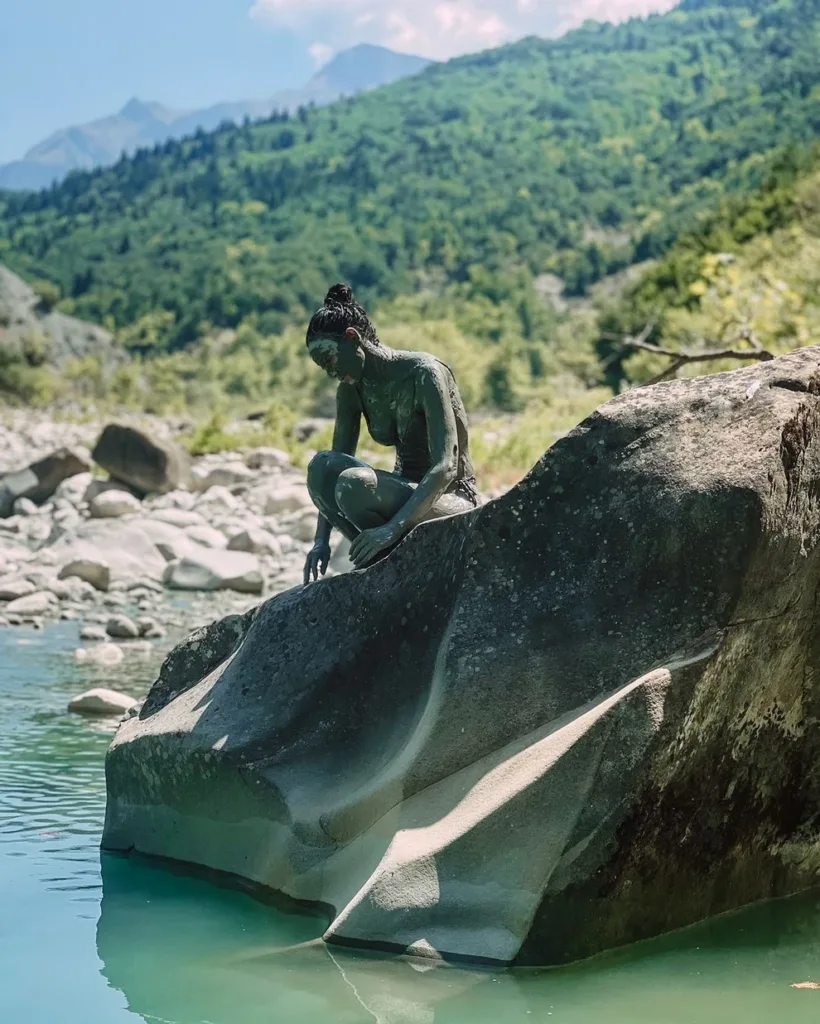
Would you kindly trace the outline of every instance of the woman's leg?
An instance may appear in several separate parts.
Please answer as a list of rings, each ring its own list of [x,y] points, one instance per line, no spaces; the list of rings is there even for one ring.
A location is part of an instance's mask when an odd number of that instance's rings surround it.
[[[415,485],[397,476],[373,468],[352,456],[343,453],[327,451],[318,453],[312,460],[308,469],[307,484],[315,505],[323,516],[348,539],[354,540],[361,531],[387,523],[410,497]]]
[[[375,469],[352,456],[340,452],[319,452],[311,462],[308,471],[308,487],[315,504],[323,516],[352,541],[361,531],[383,525],[388,522],[413,494],[416,484],[391,473]],[[470,510],[475,506],[459,495],[445,494],[435,504],[425,518],[425,521]]]

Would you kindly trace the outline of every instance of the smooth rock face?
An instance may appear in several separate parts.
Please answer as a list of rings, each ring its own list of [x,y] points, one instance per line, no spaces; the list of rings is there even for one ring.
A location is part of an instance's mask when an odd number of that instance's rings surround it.
[[[124,694],[105,688],[95,688],[71,700],[68,706],[69,711],[81,713],[100,714],[124,714],[136,705],[136,700]]]
[[[139,492],[160,494],[174,490],[187,483],[190,473],[190,461],[186,452],[172,442],[149,437],[144,431],[121,424],[109,424],[104,430],[92,453],[93,460],[115,478],[128,484]]]
[[[471,513],[423,525],[377,566],[290,591],[265,603],[233,640],[216,646],[194,638],[173,654],[139,714],[122,725],[108,755],[105,845],[205,865],[332,909],[326,941],[505,963],[552,964],[571,961],[758,900],[817,884],[820,865],[820,623],[815,610],[820,578],[820,348],[731,373],[640,388],[611,401],[552,448],[518,487]]]

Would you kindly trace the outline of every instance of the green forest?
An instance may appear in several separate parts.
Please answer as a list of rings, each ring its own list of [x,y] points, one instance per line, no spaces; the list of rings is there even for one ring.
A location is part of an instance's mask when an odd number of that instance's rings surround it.
[[[818,339],[817,154],[812,144],[820,133],[820,0],[685,1],[669,14],[612,26],[590,22],[558,40],[528,38],[516,44],[432,66],[422,74],[357,98],[162,144],[97,172],[78,172],[44,193],[0,195],[0,260],[37,286],[59,309],[112,328],[133,359],[115,371],[88,360],[53,379],[40,367],[6,376],[6,386],[32,400],[53,400],[68,386],[90,398],[152,409],[286,407],[291,413],[322,414],[331,409],[329,385],[304,357],[303,326],[333,280],[347,280],[370,309],[386,343],[430,350],[451,361],[472,410],[499,415],[526,411],[554,435],[607,395],[664,370],[664,357],[634,351],[621,340],[650,326],[653,343],[682,347],[759,343],[777,350]]]

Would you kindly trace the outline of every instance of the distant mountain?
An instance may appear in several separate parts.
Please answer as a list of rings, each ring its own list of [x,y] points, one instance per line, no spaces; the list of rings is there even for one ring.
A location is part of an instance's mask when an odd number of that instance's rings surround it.
[[[130,154],[143,147],[192,134],[198,129],[211,131],[224,121],[240,122],[246,117],[253,120],[266,117],[275,111],[292,110],[312,103],[318,106],[330,103],[342,96],[352,96],[418,73],[430,62],[423,58],[397,53],[382,47],[363,44],[339,53],[301,88],[282,91],[266,99],[220,103],[200,110],[176,111],[158,104],[132,99],[116,114],[87,124],[60,130],[30,149],[21,160],[0,166],[0,188],[16,190],[45,188],[75,169],[89,169],[114,163],[123,152]]]

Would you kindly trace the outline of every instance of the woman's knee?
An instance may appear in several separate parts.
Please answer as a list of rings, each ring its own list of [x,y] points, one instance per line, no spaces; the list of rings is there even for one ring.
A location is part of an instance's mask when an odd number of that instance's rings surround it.
[[[310,461],[307,471],[307,486],[310,493],[315,499],[317,495],[325,495],[332,494],[338,477],[346,467],[344,453],[330,451],[320,451]]]
[[[335,486],[334,495],[337,506],[343,513],[355,513],[366,509],[373,504],[378,480],[374,471],[367,467],[349,467],[339,473]]]

